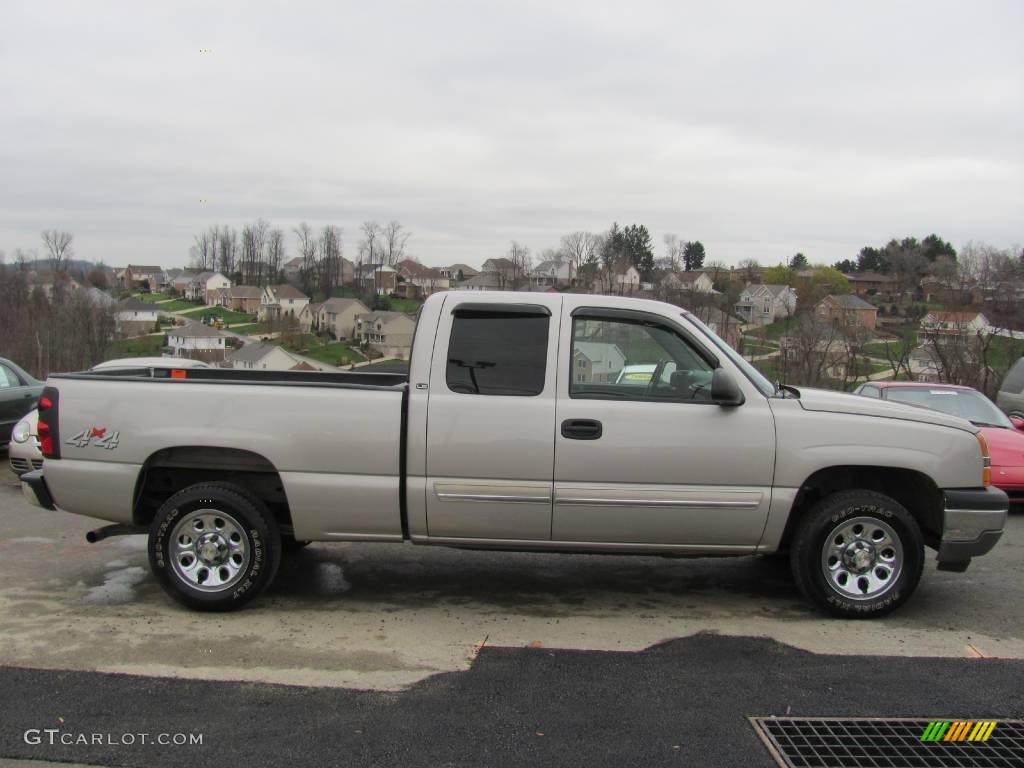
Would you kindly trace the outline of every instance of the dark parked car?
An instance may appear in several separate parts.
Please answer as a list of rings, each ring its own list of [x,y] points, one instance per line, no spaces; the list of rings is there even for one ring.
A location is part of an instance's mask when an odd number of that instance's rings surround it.
[[[1024,358],[1021,358],[1011,367],[999,388],[996,401],[998,406],[1008,415],[1012,417],[1024,417]]]
[[[12,429],[21,418],[36,407],[44,385],[14,363],[4,358],[0,358],[0,447],[6,446],[10,441]]]

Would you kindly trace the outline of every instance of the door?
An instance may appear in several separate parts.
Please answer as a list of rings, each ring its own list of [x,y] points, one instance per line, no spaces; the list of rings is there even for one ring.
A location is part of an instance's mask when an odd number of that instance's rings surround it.
[[[23,383],[14,370],[5,364],[0,363],[0,444],[6,444],[9,440],[12,428],[31,408],[33,401],[33,391]]]
[[[427,420],[426,488],[427,524],[429,537],[541,540],[550,539],[558,337],[561,297],[538,297],[533,305],[505,304],[484,298],[472,301],[448,299],[441,312],[429,386]]]
[[[686,323],[636,311],[590,309],[584,306],[563,312],[561,361],[572,373],[559,385],[555,465],[555,491],[552,538],[556,541],[600,542],[745,550],[758,544],[767,518],[775,456],[774,421],[766,398],[731,363],[721,360]],[[719,364],[737,378],[746,401],[735,407],[718,406],[709,400],[712,372]]]

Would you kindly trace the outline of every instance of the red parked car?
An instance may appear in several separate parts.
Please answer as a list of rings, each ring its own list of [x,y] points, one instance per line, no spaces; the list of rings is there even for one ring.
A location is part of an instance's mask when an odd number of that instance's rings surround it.
[[[989,398],[973,388],[953,385],[910,382],[868,382],[857,388],[856,394],[929,408],[967,419],[980,428],[989,446],[992,466],[992,484],[1006,492],[1012,504],[1024,504],[1024,419],[1007,417]]]

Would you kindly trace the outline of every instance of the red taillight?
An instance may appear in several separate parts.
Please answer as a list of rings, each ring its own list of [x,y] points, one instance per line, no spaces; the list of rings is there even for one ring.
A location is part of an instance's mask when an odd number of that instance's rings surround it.
[[[171,369],[171,379],[183,379],[187,378],[187,374],[186,370],[180,369]]]
[[[41,451],[45,457],[52,457],[54,454],[54,443],[50,425],[40,420],[37,425],[37,432],[41,447]],[[40,404],[42,407],[42,400]]]
[[[60,433],[58,420],[59,404],[59,392],[55,387],[47,386],[42,392],[38,402],[38,411],[39,415],[37,429],[37,433],[44,458],[49,459],[60,459]]]

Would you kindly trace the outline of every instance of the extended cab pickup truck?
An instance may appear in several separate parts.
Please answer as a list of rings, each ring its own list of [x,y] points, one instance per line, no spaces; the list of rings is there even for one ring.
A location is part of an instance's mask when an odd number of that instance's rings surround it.
[[[312,541],[407,542],[468,548],[702,556],[788,553],[795,580],[808,599],[829,613],[852,617],[880,616],[906,601],[921,579],[925,546],[936,549],[939,569],[960,570],[996,545],[1005,524],[1008,497],[992,486],[985,438],[969,422],[937,412],[846,394],[772,385],[696,318],[677,307],[652,301],[593,295],[447,292],[429,297],[420,311],[407,375],[211,370],[88,372],[51,376],[40,402],[39,435],[45,457],[43,469],[23,477],[26,496],[34,503],[116,523],[89,533],[89,539],[148,531],[151,570],[171,596],[194,609],[223,610],[241,606],[271,583],[283,553]]]

